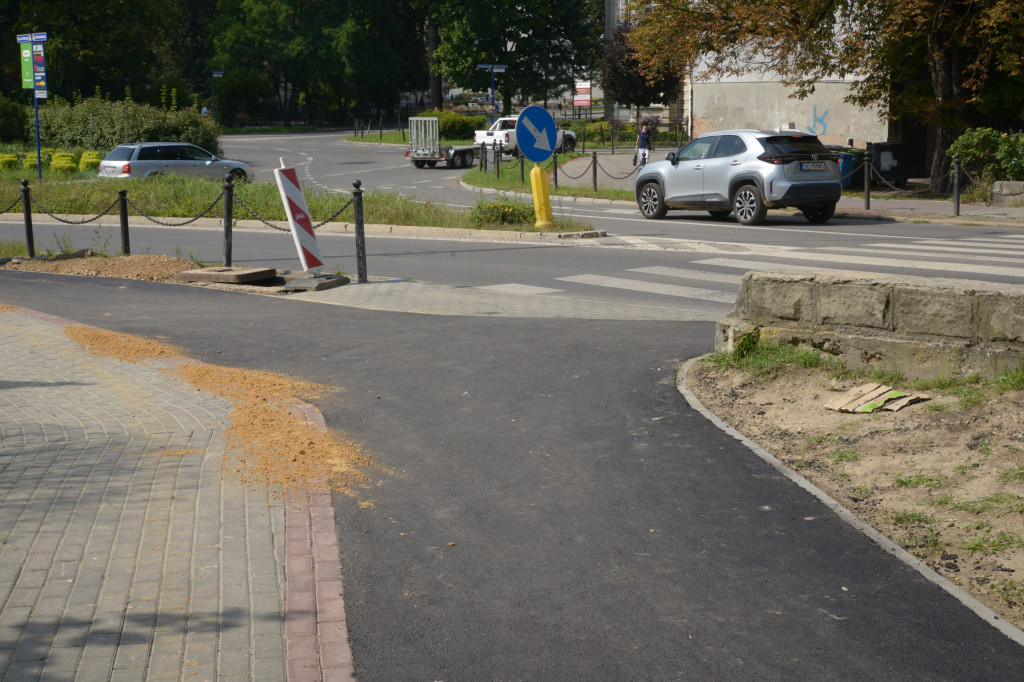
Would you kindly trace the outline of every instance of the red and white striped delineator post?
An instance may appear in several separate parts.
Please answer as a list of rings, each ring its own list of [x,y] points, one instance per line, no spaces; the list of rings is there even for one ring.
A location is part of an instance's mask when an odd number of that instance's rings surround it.
[[[316,269],[323,266],[319,248],[309,214],[307,205],[299,183],[296,170],[292,168],[285,168],[282,163],[282,168],[273,170],[275,175],[298,254],[304,270],[319,274]]]

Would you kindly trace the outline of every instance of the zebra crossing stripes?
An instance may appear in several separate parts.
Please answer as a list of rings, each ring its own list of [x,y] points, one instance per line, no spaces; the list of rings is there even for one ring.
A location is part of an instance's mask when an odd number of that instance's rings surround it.
[[[728,292],[632,279],[599,275],[585,274],[581,275],[555,278],[560,281],[641,292],[731,304],[735,302],[736,296],[735,292]]]
[[[710,271],[694,270],[670,267],[658,266],[648,266],[650,267],[632,268],[627,271],[668,277],[673,277],[730,284],[739,284],[742,280],[742,276],[730,273],[718,273]]]
[[[911,247],[894,247],[886,250],[890,255],[911,256],[922,258],[934,259],[947,256],[969,261],[980,261],[986,263],[1024,263],[1024,253],[1017,257],[1007,257],[990,254],[1003,252],[964,253],[945,250],[941,252],[935,252],[915,250]],[[879,249],[852,247],[834,247],[829,250],[845,254],[879,254]],[[941,261],[928,261],[936,264]]]
[[[915,270],[940,271],[948,273],[960,273],[975,276],[981,273],[998,276],[1017,277],[1024,277],[1024,267],[1012,267],[989,265],[978,263],[962,263],[932,260],[915,260],[903,258],[874,257],[816,252],[795,253],[775,254],[772,262],[746,261],[727,258],[714,258],[697,261],[694,264],[728,267],[745,267],[749,269],[804,269],[817,270],[826,269],[832,266],[839,266],[843,269],[857,271],[865,266],[886,267]],[[790,260],[817,262],[819,266],[802,266],[789,263]]]

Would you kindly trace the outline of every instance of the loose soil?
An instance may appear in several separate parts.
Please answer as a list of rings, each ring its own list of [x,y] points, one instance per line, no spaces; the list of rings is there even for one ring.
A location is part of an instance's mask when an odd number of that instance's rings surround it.
[[[218,366],[186,359],[180,349],[157,341],[85,326],[65,326],[65,334],[94,353],[129,362],[144,362],[151,359],[176,360],[168,370],[183,378],[196,388],[225,397],[234,404],[227,433],[229,456],[225,461],[223,471],[249,485],[265,486],[276,491],[312,489],[328,485],[333,489],[358,498],[370,479],[367,472],[375,466],[357,444],[339,432],[327,430],[323,424],[308,420],[305,405],[299,398],[310,400],[332,393],[335,389],[276,373]],[[372,506],[372,500],[359,499],[361,506]]]
[[[699,363],[689,373],[687,385],[707,408],[836,499],[862,519],[1016,625],[1024,628],[1024,418],[1024,395],[1020,392],[1004,393],[976,407],[962,410],[955,397],[943,396],[897,411],[858,416],[825,410],[824,403],[839,390],[849,389],[860,381],[835,382],[816,370],[789,368],[768,381],[754,381],[737,370],[720,371]],[[330,479],[334,487],[359,497],[374,465],[350,439],[339,433],[326,431],[297,416],[295,397],[313,399],[327,388],[279,375],[188,362],[179,363],[177,371],[198,388],[221,394],[235,402],[230,437],[238,456],[225,464],[225,471],[248,482],[286,487],[307,485]],[[7,262],[2,268],[171,282],[175,273],[196,268],[191,260],[142,255],[125,257],[83,257],[44,261]],[[68,333],[91,348],[129,361],[180,356],[180,351],[152,341],[80,327],[68,327]]]
[[[826,410],[823,405],[838,392],[863,384],[865,380],[835,381],[819,371],[788,367],[766,381],[755,381],[737,369],[720,370],[699,362],[689,372],[685,382],[705,407],[851,510],[854,514],[1019,627],[1024,627],[1024,423],[1024,392],[1006,392],[974,408],[962,409],[956,397],[938,395],[897,412],[850,414]]]

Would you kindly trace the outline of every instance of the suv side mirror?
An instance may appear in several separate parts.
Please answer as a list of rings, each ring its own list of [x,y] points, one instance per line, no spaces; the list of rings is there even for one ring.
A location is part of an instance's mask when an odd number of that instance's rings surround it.
[[[667,153],[665,158],[667,160],[674,165],[677,161],[676,156],[676,152],[671,152]]]

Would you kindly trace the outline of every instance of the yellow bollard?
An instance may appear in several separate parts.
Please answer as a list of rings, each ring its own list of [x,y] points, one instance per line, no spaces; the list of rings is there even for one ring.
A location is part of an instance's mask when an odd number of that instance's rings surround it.
[[[542,229],[548,229],[554,227],[549,197],[547,187],[546,172],[536,163],[531,171],[531,180],[534,202],[536,217],[535,227]]]

